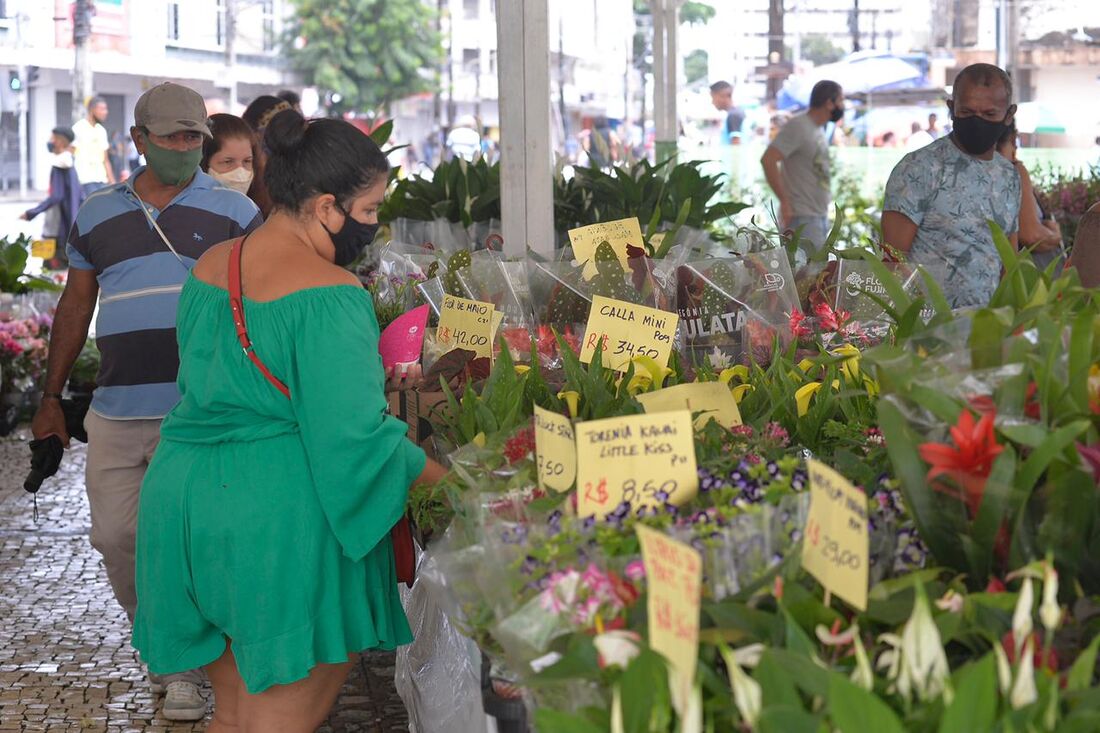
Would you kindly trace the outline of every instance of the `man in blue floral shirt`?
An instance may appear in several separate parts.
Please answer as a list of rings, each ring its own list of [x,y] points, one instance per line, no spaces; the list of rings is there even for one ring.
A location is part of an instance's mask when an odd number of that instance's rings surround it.
[[[938,279],[952,308],[987,305],[998,285],[1002,267],[986,220],[995,221],[1016,247],[1021,191],[1020,179],[1012,163],[995,152],[995,144],[1015,115],[1010,77],[1000,68],[987,64],[974,64],[963,69],[954,80],[953,99],[948,101],[953,123],[952,133],[906,155],[893,170],[887,184],[882,219],[883,241],[908,255],[911,262],[924,265]]]

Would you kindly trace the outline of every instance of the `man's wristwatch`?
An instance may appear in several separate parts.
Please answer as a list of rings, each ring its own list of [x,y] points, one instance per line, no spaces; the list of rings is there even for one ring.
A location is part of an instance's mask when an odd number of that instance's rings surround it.
[[[49,399],[53,399],[59,401],[62,399],[62,394],[58,392],[42,392],[42,401]]]

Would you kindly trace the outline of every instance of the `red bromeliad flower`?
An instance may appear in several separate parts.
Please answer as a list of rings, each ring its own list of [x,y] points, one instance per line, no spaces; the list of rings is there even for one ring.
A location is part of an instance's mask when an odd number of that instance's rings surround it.
[[[922,459],[932,465],[926,477],[935,489],[957,496],[965,502],[972,517],[976,516],[982,500],[984,489],[995,459],[1003,450],[1003,446],[997,444],[994,432],[994,412],[984,414],[976,424],[969,410],[964,409],[960,415],[957,424],[949,430],[954,444],[926,442],[918,447]],[[959,489],[948,489],[938,480],[942,476],[952,480]]]
[[[789,321],[789,327],[792,335],[796,338],[800,339],[812,336],[812,330],[806,324],[807,316],[800,311],[796,310],[790,314]]]
[[[822,330],[827,331],[839,331],[852,316],[849,312],[842,310],[834,310],[827,302],[821,301],[814,305],[814,313]]]

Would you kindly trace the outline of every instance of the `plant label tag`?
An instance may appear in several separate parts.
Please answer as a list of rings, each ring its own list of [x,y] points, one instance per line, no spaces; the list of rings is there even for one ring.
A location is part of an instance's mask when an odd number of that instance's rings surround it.
[[[702,562],[700,554],[689,545],[675,540],[661,532],[639,524],[636,531],[640,544],[646,576],[648,630],[650,647],[667,658],[670,666],[669,681],[674,707],[682,716],[692,691],[698,650],[701,596]]]
[[[645,356],[651,358],[661,367],[667,366],[679,318],[676,314],[657,309],[594,295],[579,359],[589,365],[597,348],[602,348],[602,364],[606,367],[622,372],[627,370],[634,357]]]
[[[696,496],[698,479],[691,414],[685,411],[623,416],[577,423],[574,427],[577,449],[578,516],[602,519],[617,512],[634,512],[641,507],[661,508],[667,502],[680,506]]]
[[[57,240],[54,238],[45,238],[47,239],[33,240],[31,246],[31,256],[43,259],[50,259],[55,257],[57,248]]]
[[[866,610],[869,579],[869,542],[867,502],[866,495],[833,469],[811,458],[807,463],[811,496],[801,559],[804,568],[828,590],[862,612]]]
[[[576,448],[573,426],[569,418],[554,412],[534,405],[536,453],[539,486],[558,492],[566,492],[572,487],[576,474]]]
[[[631,245],[644,250],[644,240],[637,216],[614,221],[598,223],[569,230],[568,234],[573,251],[576,264],[583,264],[585,269],[583,275],[585,280],[589,280],[597,274],[594,258],[597,247],[604,241],[608,242],[615,252],[625,271],[629,271],[627,246]]]
[[[695,420],[695,429],[700,430],[713,420],[726,429],[741,425],[742,421],[737,403],[730,389],[720,382],[700,382],[683,384],[638,394],[636,398],[643,406],[647,413],[658,413],[686,409],[693,414],[700,413]]]
[[[492,349],[493,321],[495,308],[493,304],[445,294],[442,302],[436,339],[443,347],[443,353],[459,348],[474,351],[477,357],[491,358]]]

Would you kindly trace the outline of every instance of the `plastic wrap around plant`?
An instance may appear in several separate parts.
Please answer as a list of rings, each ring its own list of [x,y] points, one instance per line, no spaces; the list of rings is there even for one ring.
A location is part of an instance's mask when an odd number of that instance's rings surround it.
[[[481,701],[480,652],[475,642],[460,633],[437,602],[436,597],[426,589],[426,582],[419,576],[411,589],[401,586],[401,597],[414,639],[413,643],[397,648],[395,667],[395,684],[409,714],[410,730],[416,733],[429,733],[433,731],[473,731],[483,728],[485,715]],[[424,555],[417,547],[418,576],[424,569]]]
[[[677,306],[685,341],[685,352],[693,363],[700,364],[706,359],[712,367],[720,368],[739,361],[750,352],[752,323],[777,329],[787,322],[790,314],[799,307],[787,258],[782,250],[774,249],[766,252],[750,254],[740,258],[711,259],[687,263],[679,267],[677,273]]]

